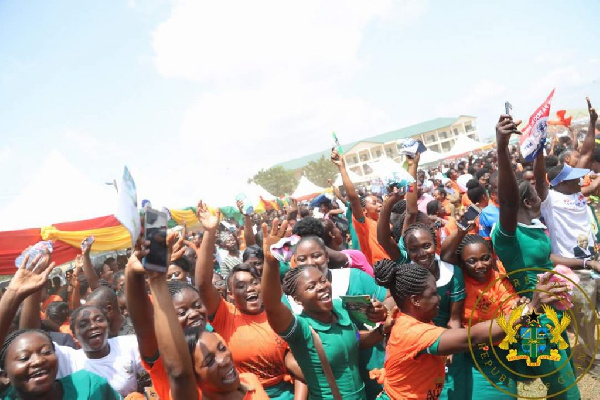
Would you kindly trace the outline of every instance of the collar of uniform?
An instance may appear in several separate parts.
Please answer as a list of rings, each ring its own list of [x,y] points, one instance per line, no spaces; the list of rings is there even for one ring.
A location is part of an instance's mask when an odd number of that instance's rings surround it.
[[[343,308],[340,300],[336,299],[333,302],[333,308],[332,310],[335,315],[337,319],[336,324],[343,326],[351,326],[352,322],[349,317],[348,313],[340,313],[338,308]],[[309,323],[315,330],[322,331],[326,331],[330,330],[333,324],[331,323],[325,323],[312,318],[303,313],[303,315],[307,318]]]
[[[538,219],[532,219],[530,225],[527,225],[519,222],[518,225],[519,226],[524,228],[537,229],[542,229],[546,230],[548,228]]]

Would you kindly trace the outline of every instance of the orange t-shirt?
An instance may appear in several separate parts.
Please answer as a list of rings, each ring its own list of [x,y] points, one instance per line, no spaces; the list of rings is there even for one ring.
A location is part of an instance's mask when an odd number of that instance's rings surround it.
[[[507,278],[496,270],[492,269],[488,280],[482,283],[470,277],[465,273],[463,274],[465,283],[466,297],[464,301],[463,326],[467,326],[472,315],[471,326],[479,322],[488,321],[496,318],[501,314],[505,315],[511,312],[511,307],[515,299],[519,297],[516,293],[513,287]],[[495,283],[489,289],[485,290],[493,281]],[[501,307],[498,313],[495,312]]]
[[[267,320],[266,311],[256,315],[244,314],[232,304],[221,299],[218,308],[214,316],[210,321],[212,327],[224,340],[231,351],[236,369],[241,373],[251,373],[256,375],[263,386],[269,387],[279,383],[283,380],[287,372],[285,366],[284,359],[288,346],[282,338],[274,332]]]
[[[455,192],[456,193],[461,194],[459,193],[464,193],[464,192],[460,187],[456,181],[450,180],[450,185],[451,183],[452,188]]]
[[[66,322],[62,324],[59,328],[59,330],[61,333],[65,333],[70,335],[73,336],[73,334],[70,327],[70,323],[68,319]]]
[[[367,258],[368,262],[372,265],[381,260],[390,258],[383,248],[377,240],[377,222],[370,218],[364,217],[363,222],[358,221],[353,215],[352,217],[352,222],[358,238],[359,240],[361,250]]]
[[[142,358],[142,364],[149,374],[151,378],[153,386],[160,399],[172,399],[169,382],[161,357],[159,357],[155,363],[150,367]],[[269,398],[260,382],[256,376],[250,373],[240,373],[239,375],[241,384],[246,387],[247,391],[244,400],[265,400]],[[201,400],[203,398],[201,389],[198,386],[198,399]]]
[[[442,390],[445,377],[445,356],[440,356],[424,353],[425,350],[434,344],[446,329],[429,323],[423,323],[408,315],[399,312],[391,332],[386,348],[387,356],[385,364],[384,390],[391,399],[437,399]]]

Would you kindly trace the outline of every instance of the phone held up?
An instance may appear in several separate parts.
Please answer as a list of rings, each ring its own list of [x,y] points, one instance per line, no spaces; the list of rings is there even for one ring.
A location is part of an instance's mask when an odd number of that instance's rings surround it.
[[[150,242],[149,247],[149,252],[143,260],[143,265],[144,269],[165,273],[168,266],[168,249],[166,240],[167,236],[167,223],[168,219],[166,213],[150,208],[146,208],[144,222],[144,239]]]
[[[478,217],[481,212],[480,208],[473,204],[471,204],[468,208],[460,222],[457,222],[457,224],[460,228],[464,230],[468,229],[469,223],[469,221],[473,221]]]

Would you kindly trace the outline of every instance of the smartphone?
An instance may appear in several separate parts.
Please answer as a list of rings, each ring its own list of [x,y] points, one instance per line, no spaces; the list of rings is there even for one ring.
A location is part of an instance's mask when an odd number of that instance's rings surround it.
[[[463,230],[467,229],[469,221],[474,221],[479,215],[481,213],[481,209],[475,205],[471,204],[463,216],[462,220],[458,223],[456,224],[459,225]]]
[[[146,208],[144,223],[144,239],[150,241],[149,248],[149,252],[143,260],[143,265],[144,269],[165,273],[168,266],[168,250],[166,241],[167,233],[167,225],[168,219],[166,213],[150,208]]]
[[[332,136],[334,140],[338,153],[341,156],[343,154],[343,150],[341,145],[340,145],[339,141],[335,132],[332,132]]]
[[[82,251],[86,248],[90,246],[92,243],[94,239],[94,237],[92,236],[90,236],[85,239],[84,238],[84,242],[82,242],[81,247]]]

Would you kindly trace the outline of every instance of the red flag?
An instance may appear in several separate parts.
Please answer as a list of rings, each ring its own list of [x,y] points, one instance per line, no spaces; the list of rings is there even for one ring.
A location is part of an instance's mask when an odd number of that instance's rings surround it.
[[[520,139],[521,155],[528,161],[533,161],[541,151],[543,151],[547,135],[547,126],[550,112],[550,108],[555,89],[553,89],[547,98],[530,117],[528,123],[524,129]]]

